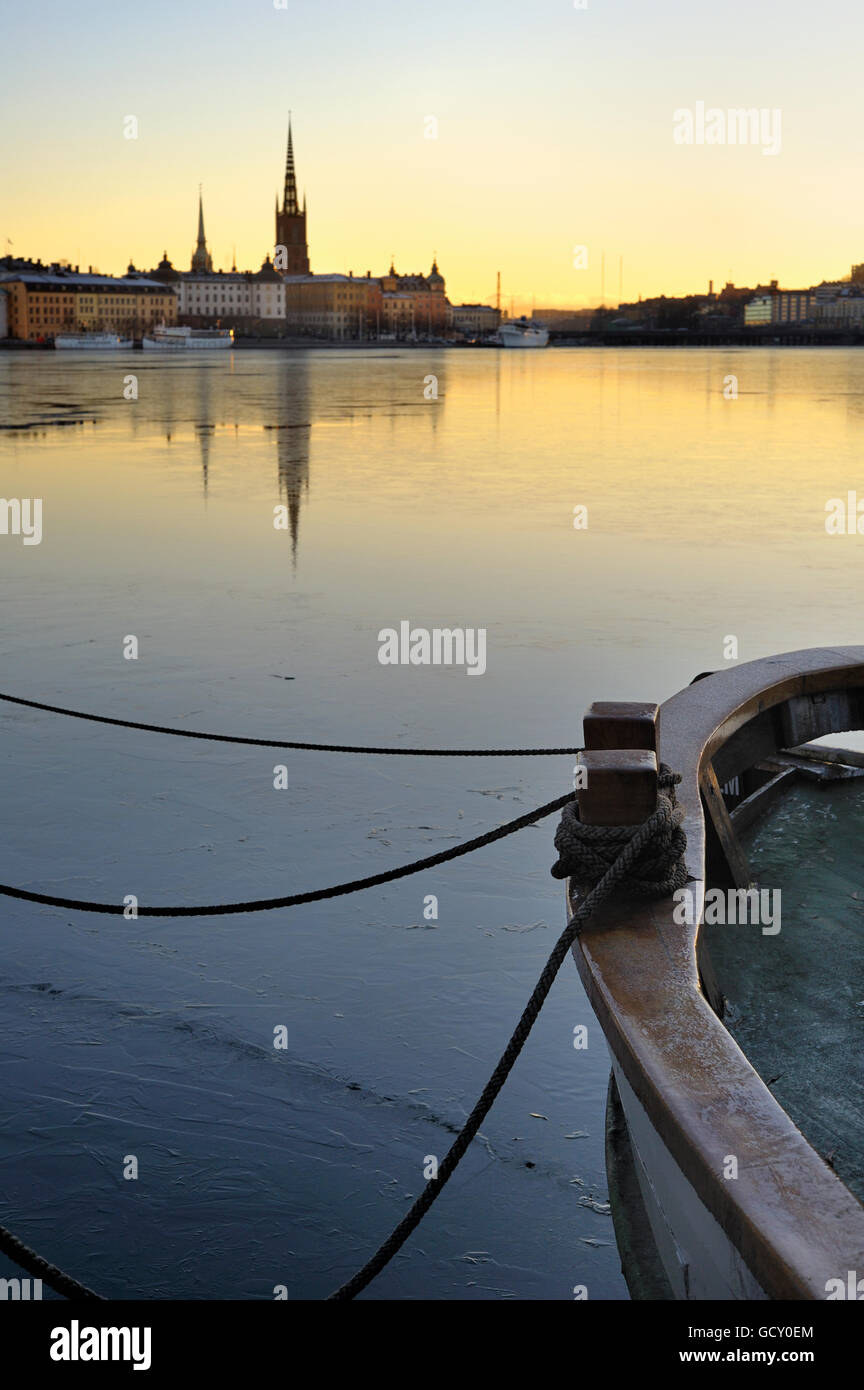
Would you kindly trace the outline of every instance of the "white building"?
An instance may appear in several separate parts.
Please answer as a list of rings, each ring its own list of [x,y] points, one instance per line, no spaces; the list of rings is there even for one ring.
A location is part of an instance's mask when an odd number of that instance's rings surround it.
[[[772,322],[773,312],[773,297],[769,295],[755,297],[746,304],[744,310],[744,325],[757,324],[768,324]]]
[[[195,321],[195,325],[234,327],[249,330],[260,324],[284,325],[286,316],[286,295],[284,282],[268,256],[258,272],[191,271],[177,272],[166,257],[150,275],[169,284],[177,292],[177,314],[179,322]]]
[[[755,324],[785,324],[809,322],[813,318],[814,300],[813,290],[778,290],[769,295],[757,296],[746,305],[744,311],[744,321],[746,325]]]
[[[864,321],[864,295],[859,284],[847,285],[822,285],[813,291],[813,315],[817,322],[830,327],[841,328],[846,327],[860,329]]]

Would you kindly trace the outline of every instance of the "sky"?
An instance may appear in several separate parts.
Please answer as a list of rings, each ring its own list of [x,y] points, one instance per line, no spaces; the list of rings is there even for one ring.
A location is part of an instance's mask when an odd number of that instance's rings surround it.
[[[216,267],[257,268],[274,247],[274,199],[282,184],[288,111],[292,110],[298,180],[308,199],[312,271],[385,272],[393,254],[398,271],[427,273],[436,254],[452,302],[493,301],[500,270],[503,306],[576,306],[644,297],[776,279],[790,289],[841,276],[864,257],[864,196],[860,176],[860,47],[864,18],[853,0],[734,0],[712,5],[694,0],[566,0],[237,0],[62,3],[3,0],[4,77],[0,94],[0,251],[97,267],[107,274],[155,266],[165,249],[177,268],[187,269],[196,236],[198,185],[203,187],[207,239]],[[742,107],[765,111],[776,153],[763,153],[763,144],[675,143],[683,112],[700,104],[723,112]],[[128,115],[137,118],[137,139],[124,138]]]

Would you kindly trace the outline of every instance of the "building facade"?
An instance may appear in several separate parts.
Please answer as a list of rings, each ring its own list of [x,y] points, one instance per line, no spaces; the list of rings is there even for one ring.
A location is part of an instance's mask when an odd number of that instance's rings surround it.
[[[860,329],[864,323],[864,286],[853,279],[852,284],[828,285],[817,287],[813,292],[813,317],[820,326],[827,327]]]
[[[769,295],[755,296],[744,308],[744,325],[766,325],[771,323],[773,318],[773,296]]]
[[[434,337],[444,336],[452,326],[452,309],[446,296],[446,283],[437,266],[437,260],[433,260],[433,264],[428,277],[415,273],[403,275],[398,274],[392,261],[387,275],[381,277],[383,331],[397,338]]]
[[[361,340],[379,336],[382,325],[382,294],[380,282],[368,273],[361,277],[338,273],[311,275],[287,275],[283,277],[286,296],[286,325],[289,333],[337,340],[354,339]]]
[[[467,338],[478,338],[490,336],[496,333],[500,322],[500,313],[495,307],[479,304],[453,305],[452,312],[453,327]]]
[[[258,272],[219,271],[203,272],[177,272],[165,256],[156,269],[149,273],[149,278],[162,280],[175,291],[177,306],[177,322],[195,327],[211,326],[233,328],[241,332],[284,332],[286,312],[286,291],[284,282],[268,257]]]
[[[42,273],[25,272],[3,280],[8,306],[8,337],[42,342],[61,333],[92,332],[111,332],[130,337],[140,337],[158,324],[174,324],[177,320],[177,297],[167,285],[138,276],[118,278],[89,273],[85,274],[55,266]]]
[[[778,289],[769,294],[757,295],[744,306],[744,325],[773,324],[779,325],[798,324],[813,321],[815,300],[813,290],[797,290],[787,291]]]
[[[340,273],[297,275],[286,275],[286,320],[288,332],[330,339],[364,339],[378,337],[412,340],[444,336],[452,330],[452,309],[446,297],[444,280],[434,262],[429,276],[397,274],[392,264],[387,275],[376,279],[368,270],[363,277]]]

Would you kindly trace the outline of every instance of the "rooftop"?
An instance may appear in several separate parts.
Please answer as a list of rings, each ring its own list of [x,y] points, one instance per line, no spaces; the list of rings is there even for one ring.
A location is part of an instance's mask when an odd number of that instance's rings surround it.
[[[50,272],[9,271],[0,273],[0,282],[21,282],[27,285],[53,287],[63,290],[71,290],[77,288],[102,288],[123,289],[139,287],[165,292],[168,288],[164,283],[137,276],[120,278],[89,273],[69,272]]]

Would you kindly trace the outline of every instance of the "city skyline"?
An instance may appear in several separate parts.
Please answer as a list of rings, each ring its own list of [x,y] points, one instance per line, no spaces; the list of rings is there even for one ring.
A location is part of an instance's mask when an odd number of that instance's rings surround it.
[[[231,0],[214,0],[202,25],[200,10],[155,2],[144,34],[133,16],[95,0],[71,14],[52,6],[49,30],[38,32],[19,4],[10,7],[6,32],[17,55],[0,99],[3,122],[16,136],[0,157],[5,190],[0,251],[97,266],[107,274],[154,263],[165,249],[178,266],[192,254],[199,183],[204,189],[209,244],[215,265],[257,267],[271,250],[273,197],[280,191],[288,110],[292,109],[300,191],[308,196],[311,269],[383,273],[391,258],[405,271],[426,267],[436,252],[454,302],[492,301],[500,269],[504,304],[574,307],[599,303],[604,251],[606,303],[619,299],[619,257],[623,257],[623,299],[699,292],[708,283],[806,285],[842,275],[860,256],[861,209],[845,187],[855,154],[854,54],[828,37],[856,16],[847,0],[826,0],[837,23],[814,31],[801,2],[784,6],[785,26],[732,0],[718,26],[675,1],[535,7],[481,0],[469,13],[445,0],[432,13],[408,11],[389,0],[360,11],[347,4],[247,11]],[[676,144],[676,111],[717,107],[781,112],[783,145],[769,158],[757,145]],[[796,20],[807,19],[808,48],[797,43]],[[576,267],[575,247],[587,247],[587,264]],[[138,123],[135,139],[124,134],[129,116]],[[34,113],[33,80],[39,70],[39,104]]]

